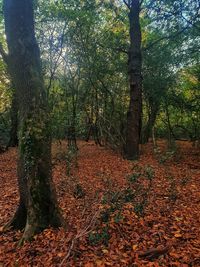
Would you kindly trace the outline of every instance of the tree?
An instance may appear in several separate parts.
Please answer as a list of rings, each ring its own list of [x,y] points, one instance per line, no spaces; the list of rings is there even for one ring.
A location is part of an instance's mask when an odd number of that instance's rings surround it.
[[[4,4],[5,29],[9,54],[9,61],[8,65],[10,74],[15,87],[18,101],[19,115],[19,149],[18,172],[18,179],[20,198],[20,202],[17,210],[13,218],[7,226],[19,229],[25,228],[22,240],[28,240],[36,233],[46,228],[50,225],[54,227],[59,227],[62,223],[60,212],[57,203],[54,187],[52,182],[51,165],[51,142],[49,124],[49,117],[47,99],[41,70],[40,53],[38,45],[35,36],[34,28],[33,5],[33,0],[6,0]]]
[[[146,39],[145,40],[143,46],[146,45],[143,48],[143,74],[144,78],[143,83],[143,94],[144,98],[143,113],[143,127],[141,137],[141,143],[147,143],[151,135],[158,115],[162,104],[165,101],[169,88],[175,84],[176,71],[175,73],[174,68],[176,62],[180,62],[180,58],[173,52],[179,47],[179,43],[177,41],[175,44],[171,42],[171,45],[167,45],[165,41],[159,43],[154,46],[154,49],[149,49],[145,52],[145,47],[148,47],[148,43],[151,42],[151,38],[157,36],[162,35],[154,32],[150,33],[148,32],[144,34]]]
[[[142,102],[142,74],[141,76],[142,68],[141,40],[141,36],[140,19],[139,17],[140,13],[140,4],[139,0],[132,0],[130,1],[124,1],[127,6],[129,10],[129,22],[130,30],[129,28],[130,41],[130,45],[128,55],[128,72],[129,76],[130,96],[130,101],[127,116],[126,140],[125,147],[125,158],[132,160],[139,158],[139,146],[141,127]]]
[[[167,121],[166,125],[169,131],[174,136],[169,117],[173,116],[178,113],[177,111],[170,115],[172,108],[167,107],[172,104],[175,92],[175,86],[178,81],[179,71],[186,66],[193,64],[198,61],[198,42],[197,37],[199,30],[198,22],[199,5],[196,0],[178,1],[147,1],[143,1],[143,49],[143,73],[144,79],[143,83],[144,91],[144,99],[146,104],[143,119],[148,112],[148,117],[147,122],[144,126],[142,138],[143,143],[147,142],[159,111],[162,111],[167,115],[163,122]],[[183,85],[180,86],[183,90]]]

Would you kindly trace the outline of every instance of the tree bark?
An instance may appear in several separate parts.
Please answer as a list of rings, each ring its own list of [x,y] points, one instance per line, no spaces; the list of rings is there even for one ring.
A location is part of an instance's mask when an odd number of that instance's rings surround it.
[[[49,116],[47,99],[42,76],[40,56],[39,48],[35,37],[33,11],[33,0],[4,0],[4,6],[5,28],[10,60],[9,71],[16,90],[19,113],[19,148],[18,171],[18,181],[20,197],[20,201],[18,209],[13,219],[9,225],[16,228],[22,228],[25,224],[25,228],[22,240],[28,240],[32,238],[34,234],[50,226],[57,227],[61,226],[62,221],[56,198],[55,190],[52,182],[51,165],[51,142],[49,125]]]
[[[10,135],[10,139],[8,145],[10,147],[16,147],[18,144],[18,138],[17,134],[18,128],[18,109],[17,100],[16,91],[15,88],[12,96],[11,113],[11,124]]]
[[[158,112],[158,106],[156,105],[151,107],[149,113],[149,117],[146,125],[143,131],[142,138],[142,144],[148,143],[150,137],[152,133],[152,130],[154,126]]]
[[[139,147],[141,127],[142,102],[142,77],[141,75],[142,69],[141,38],[141,32],[139,15],[140,13],[140,5],[139,0],[131,0],[129,8],[129,20],[130,28],[129,32],[130,36],[130,43],[128,63],[128,69],[130,89],[130,101],[128,110],[127,115],[126,143],[125,144],[125,157],[130,160],[138,159],[139,155]]]

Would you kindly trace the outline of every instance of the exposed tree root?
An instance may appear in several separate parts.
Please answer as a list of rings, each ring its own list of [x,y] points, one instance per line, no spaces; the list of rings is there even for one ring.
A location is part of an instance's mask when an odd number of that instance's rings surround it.
[[[2,231],[7,231],[11,229],[20,230],[24,229],[24,228],[26,224],[27,211],[25,206],[21,200],[19,204],[19,205],[12,219],[3,227]]]
[[[18,243],[18,246],[22,246],[23,245],[25,241],[31,241],[33,239],[34,235],[40,232],[39,227],[36,226],[38,225],[30,225],[27,221],[26,226],[22,237]]]
[[[49,219],[44,226],[39,221],[37,216],[34,217],[36,218],[34,223],[30,224],[29,221],[27,214],[27,210],[23,202],[24,201],[20,201],[19,205],[12,219],[0,229],[0,232],[5,232],[11,230],[11,229],[16,230],[22,230],[24,229],[23,235],[18,244],[18,246],[22,246],[23,245],[25,241],[30,241],[33,239],[34,235],[42,231],[50,226],[54,227],[55,228],[61,227],[61,226],[65,228],[67,227],[67,225],[60,213],[58,209],[53,213],[55,214],[50,214],[48,218],[50,218]]]

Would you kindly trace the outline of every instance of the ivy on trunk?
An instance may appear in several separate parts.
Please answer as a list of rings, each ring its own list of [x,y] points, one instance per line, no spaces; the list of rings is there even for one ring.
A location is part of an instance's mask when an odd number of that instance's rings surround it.
[[[62,226],[62,221],[56,198],[55,190],[52,182],[51,161],[51,142],[49,124],[49,116],[47,99],[42,76],[40,56],[40,51],[35,36],[33,10],[33,0],[6,0],[4,3],[5,28],[9,53],[9,71],[16,90],[19,114],[19,148],[18,171],[18,181],[20,197],[20,202],[17,210],[13,218],[7,226],[20,229],[25,228],[22,241],[31,239],[34,234],[50,226],[57,227]]]

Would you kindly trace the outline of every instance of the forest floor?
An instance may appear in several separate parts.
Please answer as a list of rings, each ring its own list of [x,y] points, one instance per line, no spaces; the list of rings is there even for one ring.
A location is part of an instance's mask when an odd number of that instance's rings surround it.
[[[54,143],[53,148],[53,176],[62,213],[67,222],[67,229],[48,229],[37,235],[31,243],[25,243],[23,247],[16,247],[22,235],[20,231],[9,231],[0,235],[0,267],[11,266],[15,267],[30,266],[71,266],[82,266],[86,267],[111,266],[169,266],[173,267],[200,266],[200,152],[189,142],[178,142],[175,151],[168,152],[164,141],[158,141],[158,148],[154,151],[151,143],[142,146],[142,154],[140,160],[133,162],[125,160],[118,154],[106,148],[97,146],[92,142],[79,142],[79,148],[78,155],[71,161],[72,155],[66,155],[66,143]],[[18,200],[16,168],[16,149],[12,149],[0,155],[0,226],[4,225],[14,213]]]

